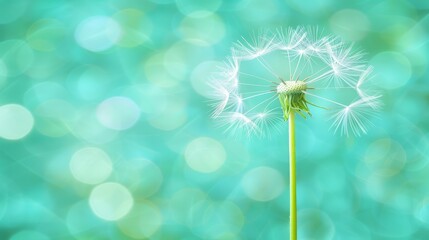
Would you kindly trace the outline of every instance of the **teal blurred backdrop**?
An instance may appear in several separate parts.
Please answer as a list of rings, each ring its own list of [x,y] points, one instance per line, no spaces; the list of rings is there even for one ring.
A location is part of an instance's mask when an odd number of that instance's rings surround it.
[[[0,1],[0,239],[22,240],[115,239],[224,239],[287,239],[289,213],[287,131],[267,139],[242,140],[225,135],[210,116],[206,78],[229,55],[232,44],[242,36],[247,37],[257,30],[304,25],[318,26],[366,51],[368,60],[375,68],[375,81],[384,94],[382,111],[366,136],[345,138],[328,130],[327,119],[315,116],[307,120],[299,118],[297,123],[299,239],[316,240],[393,239],[429,239],[429,71],[429,0],[379,0],[351,1],[329,0],[210,0],[95,0],[91,1],[43,0]]]

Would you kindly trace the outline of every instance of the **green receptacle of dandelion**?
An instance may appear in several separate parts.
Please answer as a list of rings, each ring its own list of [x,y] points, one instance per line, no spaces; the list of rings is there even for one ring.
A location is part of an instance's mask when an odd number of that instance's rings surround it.
[[[210,81],[212,89],[213,111],[213,116],[232,133],[242,133],[246,135],[268,136],[283,126],[286,120],[289,125],[290,202],[290,239],[297,239],[296,169],[295,142],[295,116],[299,115],[305,118],[311,115],[311,107],[321,108],[327,111],[332,121],[331,129],[335,132],[339,132],[343,135],[359,135],[367,133],[367,127],[372,116],[380,107],[380,95],[371,89],[369,82],[372,69],[364,60],[362,52],[354,51],[351,46],[332,36],[324,36],[315,28],[298,28],[283,29],[273,32],[264,32],[249,40],[242,39],[232,49],[232,54]]]

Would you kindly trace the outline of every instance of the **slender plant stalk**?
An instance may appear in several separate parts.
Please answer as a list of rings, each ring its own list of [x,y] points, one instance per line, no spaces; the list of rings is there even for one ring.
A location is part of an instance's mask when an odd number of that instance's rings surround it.
[[[296,192],[296,160],[295,137],[295,116],[292,110],[289,115],[289,151],[290,173],[290,240],[297,240],[297,215]]]

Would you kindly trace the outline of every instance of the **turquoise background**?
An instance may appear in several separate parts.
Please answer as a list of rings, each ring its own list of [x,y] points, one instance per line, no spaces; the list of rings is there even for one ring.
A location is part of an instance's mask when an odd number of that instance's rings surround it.
[[[210,117],[211,108],[206,97],[209,92],[205,84],[207,77],[230,52],[231,45],[243,36],[248,37],[259,30],[302,25],[318,26],[366,51],[368,62],[374,66],[376,86],[383,91],[383,109],[366,136],[347,138],[328,131],[327,119],[316,115],[308,120],[297,119],[299,239],[429,239],[429,110],[428,62],[429,58],[429,1],[382,0],[350,1],[328,0],[275,0],[209,1],[195,0],[95,1],[1,0],[0,5],[0,187],[0,239],[24,240],[61,239],[288,239],[288,181],[287,130],[268,139],[248,139],[232,138],[224,133]],[[9,114],[17,117],[7,122]]]

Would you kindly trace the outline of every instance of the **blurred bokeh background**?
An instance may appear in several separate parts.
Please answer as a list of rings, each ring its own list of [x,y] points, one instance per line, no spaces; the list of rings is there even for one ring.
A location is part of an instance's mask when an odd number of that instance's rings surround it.
[[[0,0],[0,239],[22,240],[103,239],[288,239],[288,187],[287,131],[267,139],[236,139],[224,134],[210,117],[207,95],[206,77],[229,55],[233,42],[258,30],[303,25],[318,26],[365,50],[369,63],[373,65],[377,86],[384,91],[384,108],[366,136],[345,138],[328,131],[326,119],[315,116],[308,120],[297,120],[299,239],[422,239],[429,239],[429,71],[429,0],[368,0],[362,1],[310,0],[146,0],[142,1],[120,0],[55,0]]]

